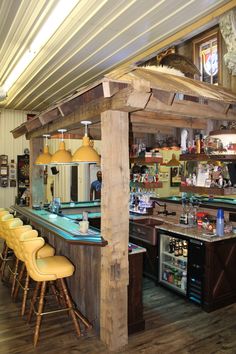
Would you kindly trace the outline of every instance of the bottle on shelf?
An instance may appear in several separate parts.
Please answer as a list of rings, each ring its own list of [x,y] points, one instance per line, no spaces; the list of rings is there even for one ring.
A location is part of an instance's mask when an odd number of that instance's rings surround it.
[[[177,258],[179,255],[179,243],[177,240],[175,243],[174,254]]]
[[[187,275],[186,271],[183,271],[181,280],[180,287],[182,290],[186,291],[187,287]]]
[[[174,238],[170,238],[169,245],[169,253],[172,253],[170,254],[174,253]]]
[[[183,246],[182,241],[179,241],[179,246],[178,255],[181,256],[183,255]]]
[[[216,235],[219,236],[224,236],[224,210],[220,208],[217,210],[217,214],[216,229]]]
[[[187,241],[183,241],[183,257],[187,257],[188,255],[188,248]]]

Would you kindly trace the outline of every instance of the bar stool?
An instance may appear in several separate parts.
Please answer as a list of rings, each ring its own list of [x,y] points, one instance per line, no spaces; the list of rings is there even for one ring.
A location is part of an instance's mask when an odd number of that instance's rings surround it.
[[[13,258],[9,257],[9,249],[6,243],[6,233],[4,229],[4,223],[8,220],[13,219],[13,215],[11,214],[7,211],[3,211],[1,212],[0,213],[0,237],[4,240],[4,244],[3,249],[0,255],[1,260],[1,264],[0,273],[1,273],[0,277],[3,282],[4,278],[4,273],[6,265],[6,261],[7,262]]]
[[[46,314],[64,311],[69,311],[75,327],[76,332],[80,337],[81,333],[80,326],[77,320],[76,315],[87,328],[93,327],[79,310],[73,308],[72,300],[69,296],[66,286],[64,278],[71,276],[74,272],[74,266],[65,256],[54,256],[41,259],[37,259],[36,256],[38,250],[46,243],[42,237],[31,238],[32,231],[28,231],[21,235],[21,243],[27,269],[32,279],[33,279],[37,282],[30,308],[28,319],[30,322],[36,301],[38,293],[41,287],[40,295],[38,305],[38,309],[36,313],[36,324],[34,336],[34,346],[36,346],[38,341],[42,316]],[[46,290],[47,282],[59,281],[62,292],[61,296],[63,297],[67,307],[63,309],[45,312],[43,312],[44,301],[44,297]]]
[[[11,232],[11,231],[13,228],[22,226],[23,224],[22,220],[19,218],[13,218],[15,217],[2,221],[2,229],[5,239],[5,240],[8,250],[12,251],[14,255],[14,242],[12,241]],[[9,265],[10,261],[8,264],[8,269],[10,273],[9,280],[10,282],[10,276],[13,275],[13,280],[15,276],[14,271],[14,265],[13,267]],[[6,260],[3,264],[2,271],[3,277],[4,279],[4,275],[6,264]],[[12,259],[13,261],[13,256]]]
[[[14,251],[19,263],[20,260],[22,262],[22,266],[18,277],[16,277],[15,282],[16,284],[15,289],[12,289],[12,295],[15,301],[18,294],[19,288],[22,288],[23,292],[22,304],[21,309],[21,313],[22,317],[25,313],[26,306],[27,296],[29,289],[30,276],[26,268],[25,262],[25,258],[23,250],[20,241],[21,235],[26,233],[27,231],[31,231],[30,234],[31,238],[37,238],[39,233],[35,230],[32,230],[32,226],[28,225],[21,226],[23,227],[12,228],[11,232],[11,236],[13,240],[14,244]],[[43,247],[39,249],[36,255],[38,259],[54,256],[56,250],[52,246],[46,243]],[[24,284],[22,281],[25,271],[26,273]]]
[[[11,275],[13,275],[13,278],[11,290],[11,295],[13,298],[13,296],[15,289],[18,272],[19,266],[19,264],[21,260],[17,251],[17,240],[14,234],[14,231],[23,232],[25,232],[33,229],[31,225],[23,225],[23,224],[22,220],[18,218],[13,218],[15,219],[10,219],[5,227],[5,229],[7,225],[7,237],[6,242],[8,247],[14,251],[15,256],[15,260],[14,269],[9,266],[8,267],[9,270]]]

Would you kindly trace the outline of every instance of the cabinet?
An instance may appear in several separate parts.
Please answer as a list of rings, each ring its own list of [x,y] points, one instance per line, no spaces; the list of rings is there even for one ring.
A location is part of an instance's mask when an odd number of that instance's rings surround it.
[[[143,254],[143,274],[150,279],[154,280],[157,284],[158,278],[158,249],[157,245],[151,245],[148,243],[142,240],[140,240],[130,235],[129,239],[131,243],[133,243],[146,249],[146,253]]]
[[[236,194],[236,188],[232,187],[220,188],[216,186],[210,187],[203,186],[183,185],[183,183],[180,187],[180,192],[187,192],[199,194],[218,195],[222,196]],[[216,155],[196,154],[184,154],[180,155],[180,161],[184,161],[188,162],[192,161],[201,162],[199,161],[212,162],[216,161],[227,162],[235,162],[236,164],[236,155]]]
[[[146,251],[143,255],[143,274],[157,283],[158,277],[158,233],[157,229],[149,227],[141,223],[137,223],[130,220],[129,227],[129,242],[133,243],[146,249]]]
[[[203,306],[204,310],[209,312],[235,302],[236,302],[236,275],[235,271],[236,267],[236,239],[226,239],[228,240],[216,241],[218,242],[205,243],[206,256],[205,259],[205,268],[204,291],[204,299]]]
[[[18,155],[17,158],[17,181],[18,195],[18,199],[20,199],[22,195],[29,186],[30,185],[29,174],[29,155],[27,154],[23,154],[25,155]]]

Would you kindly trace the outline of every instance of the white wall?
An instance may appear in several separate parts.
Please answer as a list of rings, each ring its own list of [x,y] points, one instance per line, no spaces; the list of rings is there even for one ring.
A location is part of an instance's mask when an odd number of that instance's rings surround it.
[[[10,163],[11,159],[15,159],[14,160],[16,164],[17,159],[17,155],[21,155],[24,154],[24,149],[29,147],[29,141],[26,140],[24,136],[14,139],[12,134],[10,131],[22,124],[27,118],[27,112],[14,110],[10,110],[0,109],[0,132],[1,136],[0,141],[0,155],[8,155],[8,163]],[[8,207],[14,204],[15,200],[15,196],[17,195],[17,187],[10,187],[4,188],[0,187],[0,207]]]

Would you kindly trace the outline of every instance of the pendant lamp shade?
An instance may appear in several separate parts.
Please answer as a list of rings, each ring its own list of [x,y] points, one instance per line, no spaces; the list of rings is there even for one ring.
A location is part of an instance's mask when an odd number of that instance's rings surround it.
[[[51,160],[52,156],[49,152],[49,148],[47,142],[47,138],[51,136],[49,135],[44,135],[45,139],[46,137],[46,142],[43,149],[43,153],[40,154],[35,161],[35,164],[38,165],[47,165],[51,163]]]
[[[92,123],[89,121],[83,121],[80,123],[85,125],[85,134],[82,140],[82,144],[75,152],[72,158],[72,162],[77,163],[100,163],[100,157],[96,150],[93,147],[91,143],[90,139],[87,135],[87,125]]]
[[[65,147],[65,143],[63,139],[63,133],[67,130],[63,129],[58,130],[58,132],[62,133],[62,139],[59,144],[59,148],[52,156],[50,165],[67,164],[71,164],[72,160],[72,157],[71,152],[66,150]]]

